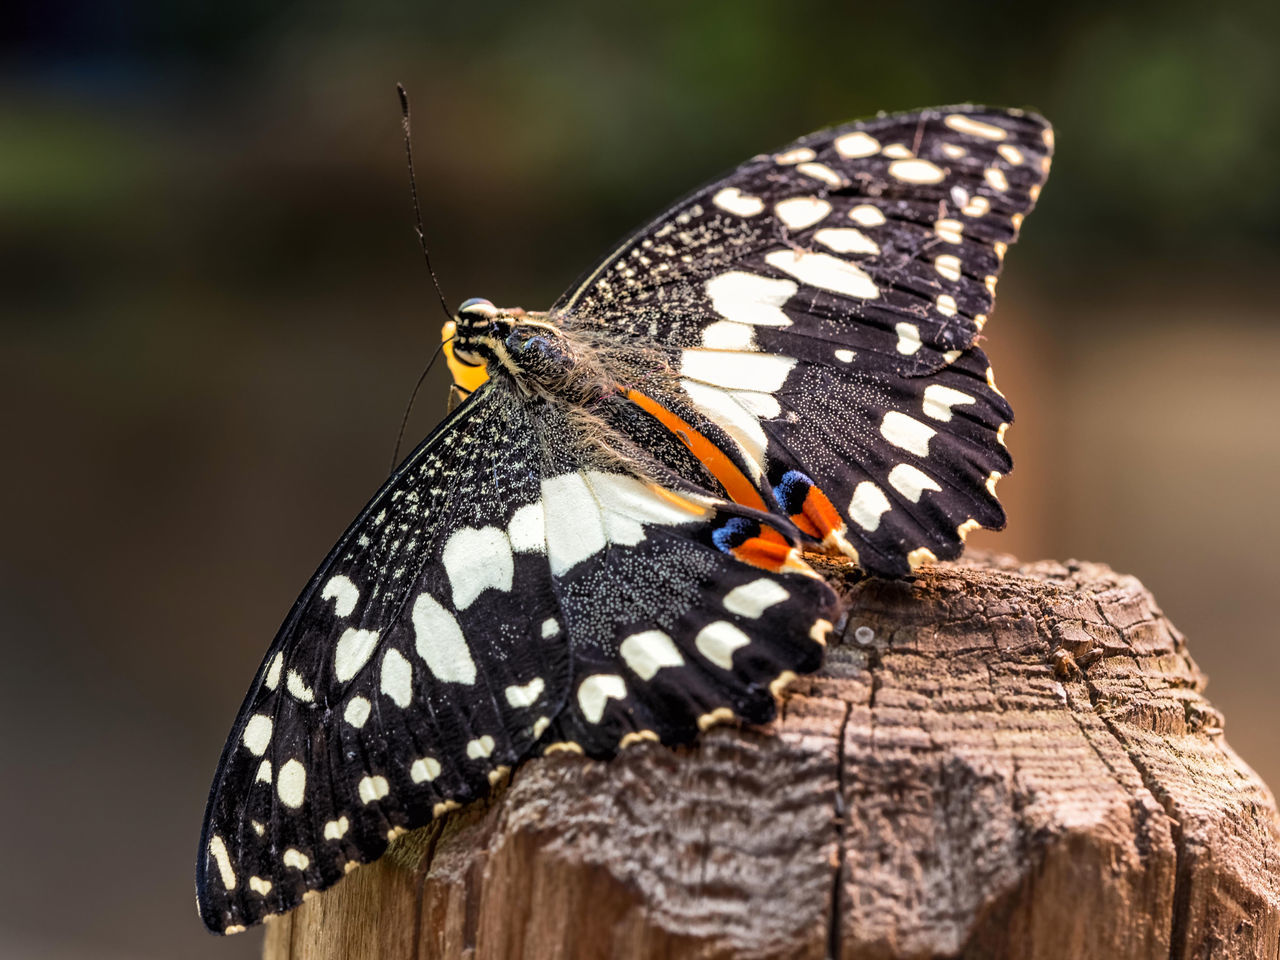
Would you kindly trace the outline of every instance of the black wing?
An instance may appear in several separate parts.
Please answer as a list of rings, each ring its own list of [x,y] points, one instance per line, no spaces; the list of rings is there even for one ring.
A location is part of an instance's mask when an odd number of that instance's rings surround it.
[[[1004,515],[994,494],[995,481],[1012,467],[1002,439],[1012,415],[975,343],[994,305],[994,290],[1004,257],[1048,174],[1052,133],[1042,118],[1017,111],[958,106],[863,121],[806,136],[775,153],[759,156],[687,197],[622,243],[552,309],[564,326],[626,340],[640,350],[665,353],[679,374],[680,399],[729,436],[736,452],[774,506],[815,537],[878,573],[900,575],[922,560],[955,556],[970,528],[1003,526]],[[829,500],[839,520],[824,521]]]
[[[756,522],[704,495],[661,487],[633,474],[601,470],[564,452],[578,448],[564,412],[546,403],[532,407],[492,383],[463,405],[412,454],[339,541],[291,612],[260,668],[225,747],[212,788],[197,859],[197,901],[203,921],[214,932],[233,932],[297,905],[307,891],[329,887],[355,865],[377,859],[397,834],[484,794],[522,758],[547,749],[570,749],[605,758],[632,741],[684,742],[709,723],[736,718],[758,721],[773,715],[775,687],[793,673],[817,669],[833,598],[830,589],[798,562],[791,573],[759,570],[735,559],[725,533]]]

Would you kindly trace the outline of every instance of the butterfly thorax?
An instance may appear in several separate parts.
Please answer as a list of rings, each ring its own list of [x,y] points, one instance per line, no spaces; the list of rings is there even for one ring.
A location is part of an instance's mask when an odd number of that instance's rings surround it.
[[[485,300],[476,298],[463,302],[451,325],[446,325],[446,337],[453,326],[450,363],[456,384],[470,392],[487,379],[503,381],[525,398],[555,398],[587,406],[619,391],[617,382],[606,372],[595,347],[549,320],[548,314],[531,312],[518,308],[500,308]]]

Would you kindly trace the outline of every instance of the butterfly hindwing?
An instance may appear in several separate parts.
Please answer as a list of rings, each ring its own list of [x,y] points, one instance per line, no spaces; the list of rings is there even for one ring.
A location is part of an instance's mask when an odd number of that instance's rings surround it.
[[[799,563],[791,573],[749,568],[716,541],[727,523],[762,526],[735,508],[687,488],[668,489],[643,476],[602,467],[583,457],[568,415],[552,403],[530,406],[492,384],[482,388],[416,451],[368,506],[321,567],[271,647],[233,729],[211,793],[198,864],[198,901],[204,922],[217,932],[230,932],[297,905],[307,891],[330,886],[354,865],[378,858],[395,835],[485,794],[523,758],[551,747],[606,758],[631,741],[685,742],[707,723],[771,717],[776,689],[792,674],[817,669],[823,636],[815,623],[831,616],[832,591]]]

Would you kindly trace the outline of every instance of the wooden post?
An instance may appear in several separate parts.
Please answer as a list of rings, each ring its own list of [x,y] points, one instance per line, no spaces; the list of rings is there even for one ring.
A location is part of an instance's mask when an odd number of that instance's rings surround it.
[[[608,764],[562,755],[529,761],[497,799],[405,837],[383,858],[268,927],[266,960],[485,958],[898,958],[1248,958],[1280,956],[1280,825],[1270,792],[1225,743],[1221,717],[1200,694],[1205,682],[1184,642],[1137,580],[1089,563],[1021,565],[1009,558],[977,555],[959,564],[941,564],[912,582],[852,581],[840,566],[827,569],[848,603],[822,672],[796,684],[779,720],[766,729],[717,729],[687,751],[640,745]]]

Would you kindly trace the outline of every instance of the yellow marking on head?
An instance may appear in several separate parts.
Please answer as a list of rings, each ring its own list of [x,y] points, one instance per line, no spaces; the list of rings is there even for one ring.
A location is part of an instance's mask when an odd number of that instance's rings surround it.
[[[441,334],[444,346],[445,359],[455,385],[469,393],[473,392],[488,380],[487,368],[481,364],[474,365],[465,363],[456,357],[454,351],[454,342],[450,339],[456,336],[456,324],[451,319],[442,326]]]

